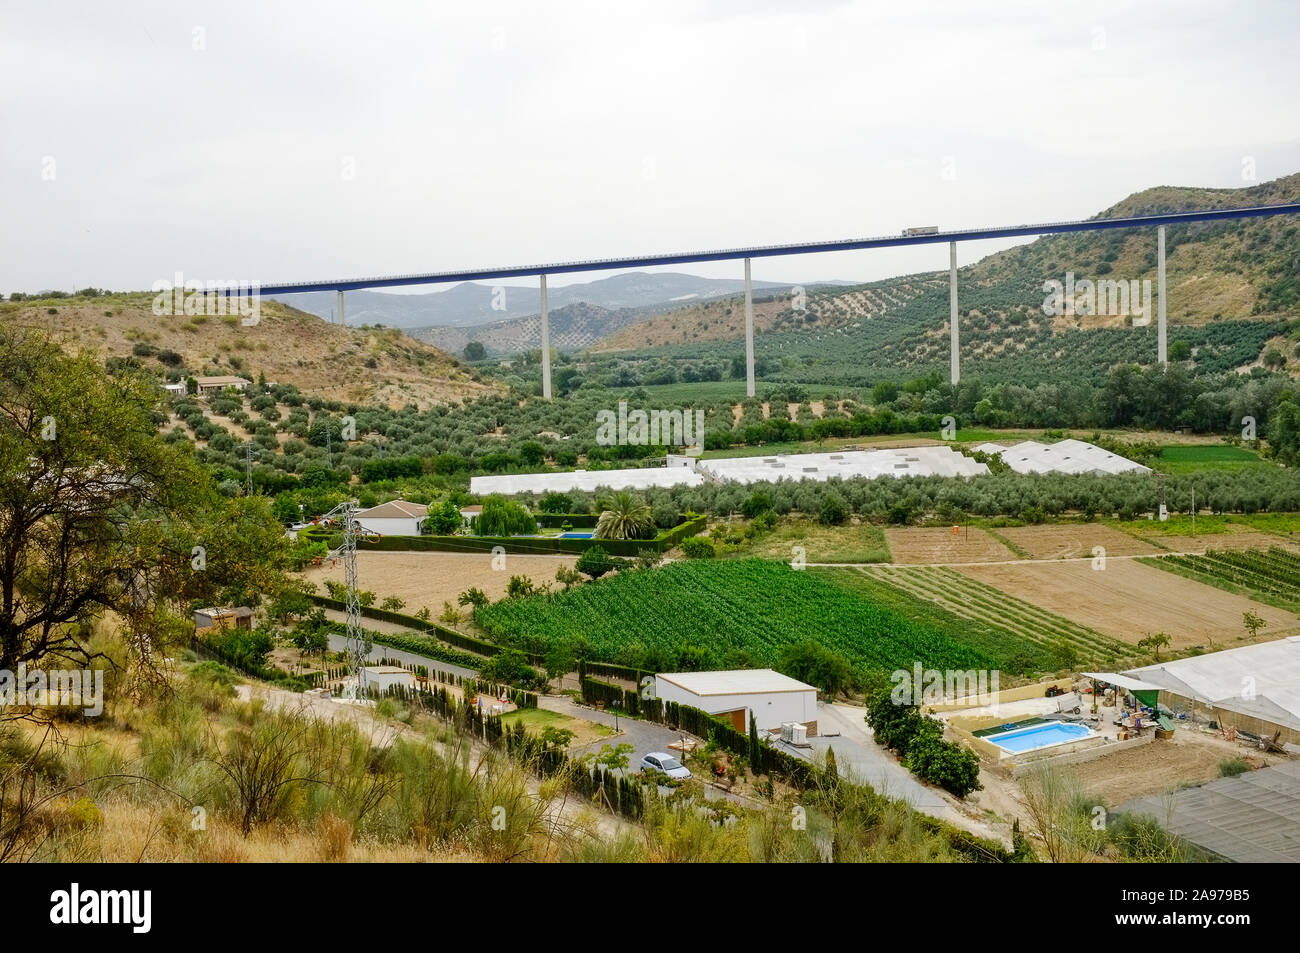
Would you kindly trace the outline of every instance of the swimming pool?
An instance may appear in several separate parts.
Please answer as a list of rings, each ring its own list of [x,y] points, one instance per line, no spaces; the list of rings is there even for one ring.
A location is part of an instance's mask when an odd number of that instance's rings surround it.
[[[593,533],[589,532],[565,532],[560,534],[558,538],[567,539],[589,539],[593,537]]]
[[[1007,752],[1022,753],[1069,742],[1080,741],[1094,736],[1093,731],[1081,724],[1058,722],[1049,722],[1000,734],[986,736],[986,740]]]

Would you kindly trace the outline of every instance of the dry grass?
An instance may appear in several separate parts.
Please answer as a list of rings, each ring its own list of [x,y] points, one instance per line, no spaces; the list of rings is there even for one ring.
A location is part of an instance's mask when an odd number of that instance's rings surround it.
[[[537,585],[554,581],[556,570],[562,566],[571,568],[576,560],[576,556],[505,556],[502,569],[502,560],[489,553],[473,554],[427,552],[360,552],[356,558],[362,587],[375,592],[379,601],[388,596],[397,596],[407,603],[403,611],[413,614],[422,607],[428,607],[435,619],[439,617],[445,600],[456,606],[458,595],[472,587],[481,588],[493,601],[503,598],[511,575],[526,575]],[[340,564],[305,569],[303,576],[323,589],[324,580],[343,581],[343,569]]]
[[[262,372],[269,380],[294,384],[305,393],[348,402],[381,403],[396,408],[412,402],[423,409],[437,403],[458,402],[497,391],[497,386],[472,380],[472,369],[454,366],[450,355],[391,329],[366,330],[340,327],[278,302],[262,300],[260,323],[252,327],[211,317],[196,325],[183,316],[159,316],[152,314],[152,297],[144,293],[107,298],[48,301],[5,308],[4,320],[44,330],[67,348],[87,348],[101,355],[130,356],[134,343],[146,343],[182,354],[187,368],[199,372],[218,355],[226,368],[232,356],[243,363],[242,375],[254,380]],[[46,307],[55,307],[57,314],[48,316]]]

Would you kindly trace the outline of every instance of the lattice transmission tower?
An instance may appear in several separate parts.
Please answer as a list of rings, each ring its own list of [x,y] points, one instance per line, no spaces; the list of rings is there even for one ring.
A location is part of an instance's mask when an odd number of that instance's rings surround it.
[[[359,584],[356,557],[359,526],[355,518],[359,503],[356,499],[341,503],[325,515],[322,519],[342,521],[343,539],[338,548],[330,552],[329,557],[343,560],[346,610],[346,641],[345,654],[348,672],[353,684],[354,697],[362,697],[362,668],[370,647],[362,629],[359,596]]]

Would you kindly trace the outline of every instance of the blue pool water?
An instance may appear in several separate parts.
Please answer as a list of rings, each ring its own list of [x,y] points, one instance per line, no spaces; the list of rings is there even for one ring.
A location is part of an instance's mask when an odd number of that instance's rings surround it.
[[[1065,742],[1083,739],[1091,735],[1089,730],[1085,725],[1071,723],[1051,722],[997,735],[989,735],[986,739],[1004,750],[1019,753]]]
[[[567,532],[559,534],[559,538],[588,539],[593,538],[593,533],[589,532]]]

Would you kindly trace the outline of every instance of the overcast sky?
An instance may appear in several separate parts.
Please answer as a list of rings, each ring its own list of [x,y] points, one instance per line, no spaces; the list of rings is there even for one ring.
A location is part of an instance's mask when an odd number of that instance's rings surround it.
[[[1260,182],[1300,170],[1300,3],[1284,2],[823,2],[485,3],[17,2],[0,4],[0,292],[88,286],[142,290],[180,270],[188,278],[278,281],[402,273],[895,233],[908,225],[969,227],[1087,217],[1140,189],[1161,184],[1240,187],[1247,156]],[[946,247],[926,247],[756,261],[754,277],[767,280],[868,279],[946,267]],[[739,277],[740,263],[691,266],[696,274]],[[963,264],[1000,246],[961,246]]]

